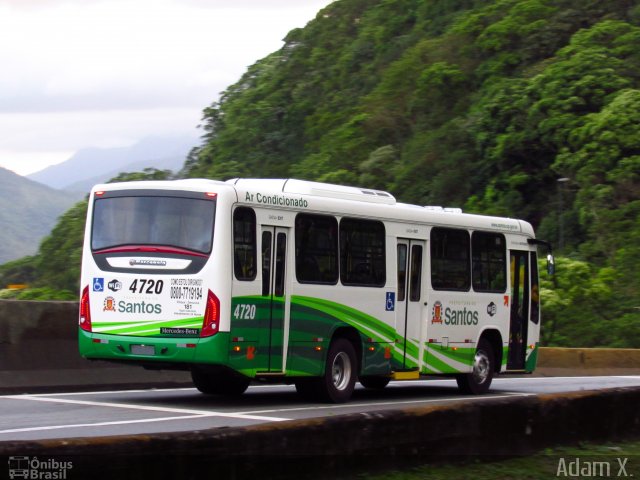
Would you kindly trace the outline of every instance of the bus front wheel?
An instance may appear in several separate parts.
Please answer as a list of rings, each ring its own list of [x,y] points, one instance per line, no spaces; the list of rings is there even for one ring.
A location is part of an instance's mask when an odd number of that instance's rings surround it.
[[[243,394],[248,388],[250,381],[248,378],[226,374],[212,374],[201,370],[197,368],[193,368],[191,372],[192,379],[195,386],[201,393],[215,395],[237,396]]]
[[[481,339],[478,344],[475,354],[471,373],[458,375],[456,377],[458,386],[461,392],[465,394],[484,394],[489,390],[493,376],[495,367],[493,350],[491,344],[485,339]]]

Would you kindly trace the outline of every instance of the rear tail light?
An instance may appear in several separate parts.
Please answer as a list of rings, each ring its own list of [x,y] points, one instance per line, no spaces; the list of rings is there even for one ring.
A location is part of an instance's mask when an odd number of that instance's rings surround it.
[[[90,287],[86,286],[83,291],[81,297],[79,311],[79,327],[83,330],[88,332],[92,331],[90,310],[89,299],[89,288]]]
[[[208,337],[217,334],[219,330],[220,310],[220,303],[218,298],[209,289],[208,293],[205,313],[200,336],[203,337]]]

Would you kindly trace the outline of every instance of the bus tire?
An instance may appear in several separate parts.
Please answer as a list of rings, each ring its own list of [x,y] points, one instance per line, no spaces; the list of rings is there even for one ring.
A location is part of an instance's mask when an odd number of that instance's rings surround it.
[[[386,377],[378,376],[365,376],[359,378],[359,382],[360,382],[362,386],[368,389],[380,390],[386,387],[390,381],[390,378]]]
[[[195,386],[201,393],[212,395],[238,396],[244,393],[247,389],[250,383],[249,379],[238,375],[210,374],[194,367],[191,372],[192,379]]]
[[[352,343],[344,338],[336,338],[331,344],[328,351],[325,366],[325,372],[323,376],[319,378],[319,395],[322,400],[332,403],[345,403],[350,399],[354,389],[357,376],[357,363],[355,349]]]
[[[455,379],[461,392],[465,394],[472,394],[476,395],[485,393],[489,390],[492,380],[495,368],[494,353],[491,344],[484,338],[479,341],[474,358],[472,373],[457,375]]]

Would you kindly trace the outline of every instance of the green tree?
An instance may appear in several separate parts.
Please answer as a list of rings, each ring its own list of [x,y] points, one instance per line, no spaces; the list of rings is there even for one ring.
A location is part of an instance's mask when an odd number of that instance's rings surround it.
[[[0,287],[3,288],[10,284],[33,284],[38,278],[35,257],[32,256],[28,256],[0,265]]]
[[[84,236],[84,229],[86,220],[87,202],[83,201],[78,203],[61,217],[49,236],[42,241],[37,255],[36,265],[38,274],[36,286],[47,287],[57,290],[67,290],[75,292],[79,290],[80,267],[82,255],[82,248]]]
[[[171,170],[161,170],[151,167],[149,167],[140,172],[124,172],[120,173],[114,178],[110,179],[108,183],[153,180],[167,180],[173,177]]]
[[[615,327],[616,314],[610,308],[614,295],[612,286],[614,271],[609,268],[598,270],[587,262],[561,257],[556,257],[556,273],[553,279],[543,275],[541,279],[540,291],[542,304],[542,341],[545,346],[572,346],[595,347],[611,344],[618,336]],[[544,271],[541,265],[540,272]]]

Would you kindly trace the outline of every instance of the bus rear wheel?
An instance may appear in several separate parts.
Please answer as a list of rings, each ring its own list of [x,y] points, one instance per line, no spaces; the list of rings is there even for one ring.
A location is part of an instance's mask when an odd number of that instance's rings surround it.
[[[475,354],[471,373],[458,375],[456,378],[458,386],[461,392],[465,394],[484,394],[489,390],[492,380],[495,368],[494,353],[491,345],[486,339],[481,339],[478,344]]]
[[[219,373],[214,374],[203,371],[197,368],[193,368],[191,372],[192,379],[195,386],[201,393],[213,395],[238,396],[244,393],[248,388],[250,381],[249,379],[238,375]]]
[[[345,403],[350,399],[354,389],[357,376],[357,365],[355,349],[351,342],[343,338],[337,338],[330,344],[325,363],[325,372],[323,376],[297,379],[295,383],[297,391],[302,397],[308,400],[319,400],[332,403]]]
[[[331,342],[325,363],[324,375],[320,377],[310,377],[300,378],[295,381],[296,389],[299,395],[306,400],[315,401],[319,400],[331,403],[343,403],[348,402],[355,387],[358,374],[357,370],[356,351],[352,343],[344,338],[338,338]]]
[[[355,350],[351,342],[344,338],[337,338],[330,345],[327,355],[325,367],[325,374],[320,379],[320,387],[319,392],[322,399],[332,403],[342,403],[346,402],[350,399],[354,389],[357,376],[357,364]]]

